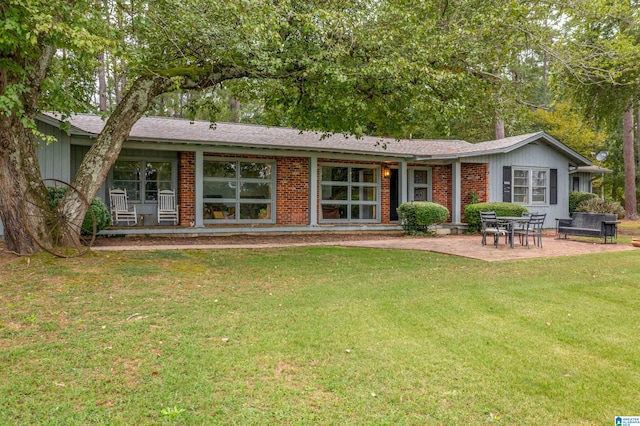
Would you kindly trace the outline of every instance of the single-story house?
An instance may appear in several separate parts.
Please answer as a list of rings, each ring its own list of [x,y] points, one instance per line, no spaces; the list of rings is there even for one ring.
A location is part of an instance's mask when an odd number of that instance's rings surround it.
[[[555,226],[554,218],[568,216],[568,196],[576,177],[590,183],[590,173],[569,174],[577,167],[593,166],[590,161],[544,132],[533,133],[475,144],[459,140],[398,140],[374,137],[355,138],[340,134],[330,135],[293,129],[241,124],[220,123],[145,116],[135,124],[116,162],[98,195],[109,205],[108,188],[126,188],[130,204],[136,204],[138,214],[146,215],[143,226],[110,228],[107,233],[184,233],[187,227],[190,233],[383,229],[399,229],[396,206],[406,201],[432,201],[446,206],[450,212],[449,226],[464,228],[464,207],[473,200],[518,203],[533,211],[547,214],[546,228]],[[38,115],[38,131],[58,138],[57,143],[41,146],[38,151],[43,177],[71,181],[83,157],[105,124],[98,115],[78,114],[71,118],[69,132],[61,129],[61,122],[52,115]],[[159,189],[174,189],[177,195],[180,217],[178,226],[156,226],[157,194]]]

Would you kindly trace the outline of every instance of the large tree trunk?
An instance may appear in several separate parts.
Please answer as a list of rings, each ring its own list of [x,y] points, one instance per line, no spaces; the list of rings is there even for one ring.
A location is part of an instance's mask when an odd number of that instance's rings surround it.
[[[43,203],[47,200],[36,152],[36,139],[32,129],[24,126],[34,119],[39,105],[41,85],[47,73],[56,50],[54,46],[42,46],[40,56],[30,65],[31,71],[27,78],[19,74],[12,74],[10,70],[0,69],[0,93],[4,93],[8,86],[14,84],[24,84],[29,90],[24,91],[20,100],[24,112],[20,115],[16,113],[12,114],[0,114],[0,215],[4,228],[4,236],[6,249],[18,254],[30,254],[40,250],[27,231],[26,224],[32,231],[47,237],[47,233]],[[23,206],[25,207],[27,224],[23,219]]]
[[[40,170],[35,150],[35,137],[32,131],[24,127],[19,118],[0,115],[0,215],[4,228],[5,245],[8,250],[18,254],[30,254],[40,250],[27,231],[22,213],[23,203],[27,210],[25,215],[30,229],[43,231],[44,221],[44,214],[36,208],[43,202],[34,197],[24,201],[25,194],[34,195],[39,193],[42,198],[46,197],[42,183]]]
[[[633,125],[634,117],[633,108],[631,108],[624,114],[623,121],[623,151],[624,163],[625,185],[625,218],[631,220],[638,220],[636,194],[635,158],[634,153],[634,138]]]

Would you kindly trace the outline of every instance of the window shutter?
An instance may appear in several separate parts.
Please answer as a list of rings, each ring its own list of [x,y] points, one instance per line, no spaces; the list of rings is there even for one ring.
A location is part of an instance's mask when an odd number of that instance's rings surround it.
[[[511,178],[512,172],[510,166],[503,166],[503,202],[512,202],[511,185]]]
[[[557,198],[558,193],[557,182],[557,169],[550,169],[550,203],[551,205],[555,205],[558,203]]]

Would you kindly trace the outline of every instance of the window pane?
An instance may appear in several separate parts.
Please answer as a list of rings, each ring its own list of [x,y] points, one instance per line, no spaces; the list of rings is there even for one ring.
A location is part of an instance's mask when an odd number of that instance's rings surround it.
[[[363,168],[352,168],[351,177],[351,182],[356,182],[377,183],[377,169]]]
[[[157,193],[158,189],[171,189],[172,185],[172,162],[147,162],[145,169],[145,200],[152,201],[157,201]]]
[[[514,173],[514,186],[528,186],[529,184],[529,176],[528,171],[524,170],[515,170]]]
[[[241,199],[271,199],[271,183],[241,183],[240,196]]]
[[[265,179],[271,179],[271,165],[263,163],[250,163],[240,162],[240,178]]]
[[[427,201],[427,189],[425,188],[414,188],[414,194],[413,201]]]
[[[206,177],[232,178],[236,178],[236,162],[207,161],[205,160],[203,167],[203,176]]]
[[[417,184],[427,184],[428,182],[428,171],[424,170],[415,170],[414,173],[414,183]]]
[[[322,219],[347,219],[347,205],[322,205]]]
[[[119,180],[132,181],[140,179],[140,161],[117,161],[114,165],[113,172],[113,180]]]
[[[348,186],[323,185],[322,186],[322,200],[347,200],[348,190]]]
[[[227,220],[236,218],[236,203],[204,203],[203,216],[204,220],[211,219],[223,219]]]
[[[546,188],[533,188],[532,191],[532,202],[544,203],[546,200]]]
[[[356,201],[360,200],[363,201],[376,201],[377,197],[377,187],[352,187],[352,193],[351,200]]]
[[[513,202],[518,203],[527,203],[528,188],[522,187],[516,187],[518,188],[514,188],[513,198]]]
[[[209,182],[205,181],[203,185],[203,198],[215,198],[236,199],[236,182]]]
[[[141,185],[140,179],[141,179],[140,161],[116,161],[113,167],[113,188],[126,189],[128,198],[131,201],[140,201],[141,199],[140,195]]]
[[[533,173],[532,180],[533,178],[532,185],[535,187],[546,187],[546,172],[544,171],[534,171]]]
[[[270,214],[270,204],[262,203],[240,203],[240,219],[256,220],[261,219],[269,219]]]
[[[321,181],[348,182],[348,167],[333,167],[323,166],[322,170]]]
[[[351,219],[375,219],[376,215],[376,206],[370,205],[352,205],[351,210]]]

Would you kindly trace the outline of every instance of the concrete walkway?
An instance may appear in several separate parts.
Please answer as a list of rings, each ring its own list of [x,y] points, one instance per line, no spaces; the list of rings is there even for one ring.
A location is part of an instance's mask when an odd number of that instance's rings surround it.
[[[543,244],[542,248],[531,245],[530,249],[517,243],[512,250],[503,240],[497,247],[491,244],[486,246],[481,246],[481,239],[479,235],[448,235],[435,237],[394,237],[373,240],[339,241],[326,242],[282,243],[272,242],[268,243],[236,244],[218,244],[182,245],[172,244],[160,245],[112,246],[92,247],[94,251],[145,250],[208,250],[233,249],[258,249],[283,247],[324,246],[357,247],[408,250],[422,250],[459,256],[493,262],[497,261],[527,259],[545,257],[571,256],[587,254],[638,250],[630,244],[625,243],[609,244],[597,243],[566,239],[557,239],[553,236],[546,236],[542,239]]]

